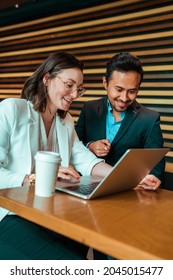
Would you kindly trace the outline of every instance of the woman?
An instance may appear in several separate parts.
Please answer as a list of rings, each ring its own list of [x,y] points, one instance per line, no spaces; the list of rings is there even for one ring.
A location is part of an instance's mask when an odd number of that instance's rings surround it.
[[[0,160],[1,164],[0,173],[0,188],[9,188],[28,184],[33,177],[35,167],[34,156],[38,150],[47,150],[59,152],[62,159],[61,166],[57,175],[59,178],[80,180],[79,172],[83,175],[96,175],[105,176],[110,172],[111,167],[93,154],[80,142],[75,132],[73,119],[68,112],[67,112],[73,100],[82,95],[86,91],[83,87],[83,63],[76,59],[73,55],[63,52],[56,52],[48,57],[26,82],[22,91],[21,99],[6,99],[0,103],[0,125],[1,129],[0,146],[1,153]],[[86,259],[86,248],[79,244],[59,235],[35,225],[14,215],[10,215],[9,211],[1,208],[0,213],[0,217],[2,220],[0,224],[0,259],[19,259]]]

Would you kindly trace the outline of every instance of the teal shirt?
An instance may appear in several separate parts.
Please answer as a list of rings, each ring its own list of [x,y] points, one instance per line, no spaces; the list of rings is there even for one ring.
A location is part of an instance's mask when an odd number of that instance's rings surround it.
[[[111,144],[116,135],[121,125],[122,121],[123,120],[125,116],[125,112],[121,112],[120,114],[121,120],[116,122],[114,115],[112,113],[112,108],[109,100],[108,99],[107,108],[106,125],[106,139],[108,139]]]

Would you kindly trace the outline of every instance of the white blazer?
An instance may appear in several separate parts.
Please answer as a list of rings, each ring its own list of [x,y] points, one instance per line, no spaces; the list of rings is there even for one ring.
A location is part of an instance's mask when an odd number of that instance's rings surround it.
[[[34,110],[32,103],[23,99],[14,99],[10,98],[0,102],[0,188],[7,188],[21,186],[24,178],[26,174],[30,174],[34,164],[34,156],[39,148],[39,113]],[[74,128],[74,122],[70,114],[68,113],[64,120],[57,116],[56,122],[59,148],[60,155],[62,160],[61,165],[66,167],[71,164],[83,175],[90,175],[93,166],[102,160],[98,158],[86,148],[78,138]],[[1,217],[1,210],[0,212],[0,219]]]

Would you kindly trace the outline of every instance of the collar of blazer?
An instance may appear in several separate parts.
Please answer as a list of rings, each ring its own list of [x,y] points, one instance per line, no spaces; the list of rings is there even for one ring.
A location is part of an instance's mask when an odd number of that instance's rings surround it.
[[[126,115],[116,136],[112,144],[117,143],[117,141],[119,141],[131,124],[138,114],[140,109],[140,104],[135,100],[127,110]],[[102,138],[106,137],[106,121],[107,105],[108,97],[106,96],[98,100],[97,101],[97,108],[99,117],[99,121],[100,129],[99,128],[100,133],[100,137]],[[105,125],[102,124],[104,123]]]

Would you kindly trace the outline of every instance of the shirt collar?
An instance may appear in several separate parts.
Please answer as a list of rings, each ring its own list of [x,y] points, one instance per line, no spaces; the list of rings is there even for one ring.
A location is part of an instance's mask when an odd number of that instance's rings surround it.
[[[107,107],[108,113],[111,113],[112,115],[112,107],[110,102],[108,98],[107,100]],[[122,112],[120,114],[121,119],[123,119],[125,117],[126,111]]]

